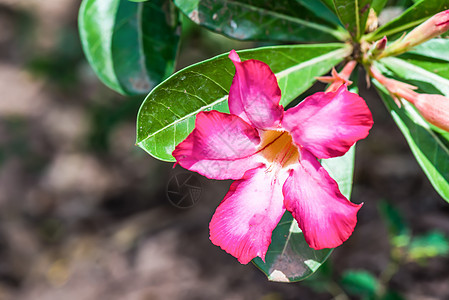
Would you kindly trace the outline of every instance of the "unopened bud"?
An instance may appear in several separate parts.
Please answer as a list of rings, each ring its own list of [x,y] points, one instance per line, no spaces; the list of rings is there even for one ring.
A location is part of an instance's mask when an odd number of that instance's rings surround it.
[[[387,43],[387,39],[385,35],[383,38],[377,41],[370,47],[365,56],[364,59],[365,62],[370,63],[372,60],[377,58],[385,51]]]
[[[409,33],[398,40],[389,46],[384,53],[379,56],[379,58],[393,55],[397,55],[405,52],[416,46],[440,35],[444,33],[449,30],[449,10],[445,10],[433,16],[423,23],[414,29]]]
[[[409,43],[408,47],[410,48],[422,43],[428,40],[438,36],[446,32],[449,28],[449,10],[445,10],[433,16],[429,19],[417,27],[404,37],[403,43]]]
[[[425,119],[430,123],[444,130],[449,132],[449,98],[441,95],[431,94],[420,94],[415,98],[413,103],[418,110]]]
[[[385,35],[383,38],[375,43],[373,51],[377,52],[381,52],[385,50],[387,42],[387,38]]]
[[[412,90],[416,89],[416,87],[385,77],[376,69],[372,66],[369,70],[371,75],[388,90],[399,107],[401,107],[400,101],[396,97],[402,98],[414,105],[425,120],[439,128],[449,132],[449,98],[441,95],[433,94],[420,94]]]

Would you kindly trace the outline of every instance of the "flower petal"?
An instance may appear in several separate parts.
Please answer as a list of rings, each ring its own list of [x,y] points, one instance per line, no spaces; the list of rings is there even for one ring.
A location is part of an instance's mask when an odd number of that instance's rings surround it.
[[[257,151],[257,146],[260,142],[260,138],[257,130],[237,116],[223,113],[216,111],[198,113],[195,124],[195,128],[192,132],[184,141],[177,145],[172,154],[180,165],[189,170],[197,172],[211,179],[240,179],[244,174],[248,170],[262,165],[262,158],[258,155],[254,155]]]
[[[366,137],[373,124],[372,116],[364,100],[356,94],[348,91],[344,84],[335,92],[324,93],[322,92],[316,93],[308,97],[297,106],[290,109],[285,113],[283,121],[283,127],[289,131],[293,138],[296,144],[300,145],[308,150],[318,158],[329,158],[343,155],[357,141]]]
[[[283,115],[283,108],[279,103],[281,96],[281,92],[274,74],[271,70],[268,65],[260,61],[251,59],[241,62],[237,53],[233,49],[229,55],[235,66],[236,72],[230,89],[228,101],[229,107],[231,113],[239,116],[246,121],[249,122],[259,129],[265,129],[276,128],[279,124]]]
[[[303,232],[306,241],[313,249],[333,248],[340,245],[349,238],[353,231],[357,221],[356,215],[362,204],[358,205],[350,202],[340,193],[337,183],[329,175],[313,155],[304,149],[301,153],[301,160],[290,173],[283,187],[284,201],[287,210],[291,212]]]
[[[229,191],[222,202],[217,209],[210,223],[210,241],[238,259],[240,263],[246,264],[259,255],[265,262],[265,255],[271,242],[271,238],[272,232],[278,223],[285,211],[283,203],[282,186],[282,178],[275,177],[272,172],[267,172],[266,168],[256,168],[245,173],[244,177],[240,180],[233,182]]]

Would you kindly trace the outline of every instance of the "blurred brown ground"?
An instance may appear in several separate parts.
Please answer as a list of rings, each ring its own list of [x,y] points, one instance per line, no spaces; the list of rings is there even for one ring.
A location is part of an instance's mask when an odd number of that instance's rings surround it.
[[[157,161],[135,146],[135,118],[142,98],[124,98],[109,90],[99,82],[86,62],[80,48],[76,21],[80,0],[0,0],[0,299],[78,300],[95,299],[330,299],[329,294],[315,292],[303,284],[280,284],[268,282],[265,276],[252,265],[244,266],[208,241],[208,223],[215,209],[225,194],[230,183],[211,181],[201,178],[203,189],[200,203],[185,211],[170,205],[166,195],[166,184],[177,170],[170,164]],[[413,158],[404,140],[372,90],[361,91],[373,112],[376,123],[368,139],[358,144],[355,183],[352,201],[365,204],[359,215],[359,222],[351,239],[336,250],[331,258],[335,266],[335,276],[348,269],[366,269],[377,275],[385,268],[388,258],[387,232],[376,209],[379,200],[385,199],[402,209],[413,230],[417,233],[437,229],[449,235],[449,206],[436,194]],[[391,285],[410,299],[449,299],[449,258],[434,258],[426,265],[407,264],[393,279]],[[179,67],[207,58],[235,47],[249,47],[251,43],[214,43],[192,37],[184,42],[180,56]]]

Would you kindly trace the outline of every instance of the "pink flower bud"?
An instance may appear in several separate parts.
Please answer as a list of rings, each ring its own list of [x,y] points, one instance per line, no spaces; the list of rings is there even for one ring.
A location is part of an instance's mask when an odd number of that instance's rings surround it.
[[[433,16],[410,32],[408,35],[406,35],[403,41],[405,43],[409,43],[408,47],[413,47],[426,41],[442,34],[449,30],[449,10],[445,10]]]
[[[441,95],[433,94],[420,94],[413,91],[416,87],[383,76],[378,70],[373,67],[369,69],[371,77],[372,76],[388,90],[398,106],[401,107],[401,103],[397,97],[402,98],[411,103],[415,106],[425,120],[439,128],[449,132],[449,98]]]
[[[371,46],[367,52],[364,57],[364,61],[370,65],[372,60],[377,58],[385,51],[387,43],[387,38],[385,35],[383,38],[377,41]]]
[[[440,35],[444,33],[449,30],[449,10],[445,10],[433,16],[423,23],[415,28],[409,33],[398,40],[386,49],[379,57],[380,58],[393,55],[397,55],[405,52],[416,46]]]
[[[374,50],[378,52],[383,52],[386,47],[387,42],[387,38],[385,35],[383,38],[375,43]]]
[[[430,123],[444,130],[449,132],[449,98],[441,95],[431,94],[418,94],[413,103],[418,110],[425,119]]]

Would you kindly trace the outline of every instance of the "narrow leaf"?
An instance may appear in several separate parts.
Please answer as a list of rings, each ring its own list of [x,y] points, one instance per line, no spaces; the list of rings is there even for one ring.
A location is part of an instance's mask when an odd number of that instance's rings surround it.
[[[230,37],[241,40],[262,40],[303,42],[310,41],[322,41],[329,42],[345,39],[345,32],[327,19],[325,15],[316,15],[313,11],[309,11],[300,1],[292,0],[266,1],[262,0],[173,0],[181,11],[193,21],[212,30]]]
[[[405,12],[396,18],[384,25],[379,28],[374,32],[366,37],[366,40],[370,41],[374,41],[379,39],[385,36],[389,37],[395,34],[401,33],[401,34],[405,31],[409,30],[425,21],[430,17],[435,14],[444,10],[449,9],[449,0],[441,0],[435,1],[423,0],[416,3],[405,11]]]
[[[309,247],[305,240],[302,232],[297,223],[289,212],[286,212],[272,234],[272,241],[265,257],[265,264],[260,258],[256,258],[252,261],[260,270],[264,272],[271,281],[288,282],[293,282],[302,280],[313,274],[324,263],[331,253],[333,249],[329,249],[315,250]],[[354,162],[355,145],[343,157],[334,158],[321,161],[322,165],[337,182],[342,193],[349,199],[351,194]]]
[[[436,38],[428,41],[415,47],[415,48],[408,52],[406,52],[410,54],[414,54],[426,57],[426,58],[443,60],[449,63],[449,53],[448,55],[449,47],[449,39]]]
[[[324,4],[332,11],[336,14],[337,14],[333,0],[322,0],[320,1]]]
[[[139,111],[137,122],[137,144],[153,156],[161,160],[174,161],[171,153],[177,144],[184,140],[193,129],[196,114],[201,111],[214,109],[224,112],[228,112],[227,98],[235,69],[229,58],[224,54],[189,67],[178,72],[154,89],[146,98]],[[276,46],[238,52],[242,60],[250,59],[257,59],[268,63],[277,77],[282,93],[281,103],[285,106],[293,100],[313,84],[316,76],[320,76],[328,71],[351,52],[351,47],[341,44],[324,44],[316,45]]]
[[[334,0],[335,7],[338,15],[341,21],[344,26],[349,32],[354,39],[358,41],[361,36],[365,31],[365,28],[371,6],[372,0]]]
[[[449,64],[446,62],[438,62],[424,61],[414,58],[416,59],[411,58],[406,60],[393,57],[389,57],[381,60],[381,63],[386,67],[397,77],[401,79],[419,87],[423,92],[436,94],[434,93],[442,94],[449,97],[449,72],[444,72],[449,70]]]
[[[332,8],[330,8],[325,4],[324,4],[320,1],[300,0],[296,0],[311,12],[313,12],[315,16],[322,18],[320,19],[326,20],[332,23],[340,26],[342,25],[339,19],[336,14],[332,1],[330,1],[332,4]]]
[[[148,93],[152,88],[173,72],[175,59],[179,41],[179,27],[178,16],[173,6],[169,0],[153,0],[148,2],[134,3],[129,1],[111,0],[83,0],[79,13],[79,29],[81,40],[86,57],[99,78],[108,86],[118,92],[125,95],[140,95]]]

